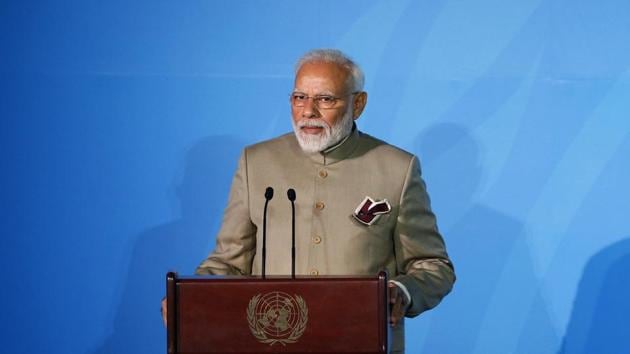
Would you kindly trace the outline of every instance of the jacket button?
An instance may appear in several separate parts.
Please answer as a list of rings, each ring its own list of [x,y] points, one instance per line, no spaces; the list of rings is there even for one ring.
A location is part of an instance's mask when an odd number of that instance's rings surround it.
[[[328,174],[326,170],[320,170],[319,172],[319,176],[322,178],[326,178]]]
[[[325,205],[323,202],[317,202],[315,205],[316,209],[320,210],[324,209]]]
[[[317,276],[319,273],[317,269],[313,269],[310,271],[310,275],[315,276]]]
[[[314,236],[312,239],[313,243],[317,244],[321,243],[322,239],[320,236]]]

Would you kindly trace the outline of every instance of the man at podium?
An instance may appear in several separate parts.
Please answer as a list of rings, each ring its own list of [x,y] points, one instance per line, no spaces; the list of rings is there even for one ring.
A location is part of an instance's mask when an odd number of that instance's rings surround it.
[[[261,275],[263,214],[267,187],[273,187],[277,196],[269,202],[267,212],[266,275],[291,275],[292,211],[290,201],[281,196],[289,189],[294,189],[296,194],[295,235],[296,248],[295,274],[308,276],[335,275],[374,275],[385,268],[390,276],[391,324],[393,328],[392,349],[394,353],[404,353],[404,317],[413,317],[437,305],[451,289],[456,278],[432,211],[417,157],[360,131],[355,123],[365,108],[368,96],[363,90],[364,76],[360,66],[339,50],[319,49],[308,52],[297,61],[293,91],[289,97],[294,132],[244,148],[241,155],[215,248],[196,270],[196,274],[235,275]],[[342,300],[352,307],[352,294],[343,294]]]

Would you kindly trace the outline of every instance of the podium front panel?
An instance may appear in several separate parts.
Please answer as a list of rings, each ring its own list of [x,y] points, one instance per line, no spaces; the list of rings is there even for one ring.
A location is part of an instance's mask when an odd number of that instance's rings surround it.
[[[176,279],[169,294],[169,312],[173,308],[175,313],[169,319],[169,353],[187,354],[218,353],[387,353],[389,337],[386,276],[354,278],[330,277],[306,278],[233,278],[213,277]]]

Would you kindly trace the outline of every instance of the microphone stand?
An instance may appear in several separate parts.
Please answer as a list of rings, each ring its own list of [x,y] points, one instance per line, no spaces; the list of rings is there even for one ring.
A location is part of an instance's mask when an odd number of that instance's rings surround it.
[[[295,240],[295,206],[296,194],[294,189],[290,188],[287,192],[288,199],[291,201],[292,211],[292,241],[291,256],[292,264],[291,262],[292,267],[291,271],[292,279],[295,279],[295,261],[296,257]]]
[[[266,277],[266,233],[267,213],[267,209],[269,201],[273,198],[273,187],[267,187],[265,193],[265,201],[263,215],[263,233],[262,256],[262,267],[261,272],[263,280]]]

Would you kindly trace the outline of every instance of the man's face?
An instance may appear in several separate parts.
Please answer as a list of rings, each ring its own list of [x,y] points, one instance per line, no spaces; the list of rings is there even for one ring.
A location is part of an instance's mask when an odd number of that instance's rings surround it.
[[[348,72],[344,68],[332,63],[314,62],[304,64],[299,70],[296,75],[293,93],[307,98],[298,106],[292,103],[292,117],[294,130],[302,149],[308,152],[315,152],[324,150],[340,141],[351,131],[352,123],[355,118],[353,112],[353,96],[347,86]],[[314,98],[327,96],[335,98],[335,104],[331,107],[324,107],[323,103],[318,104]]]

